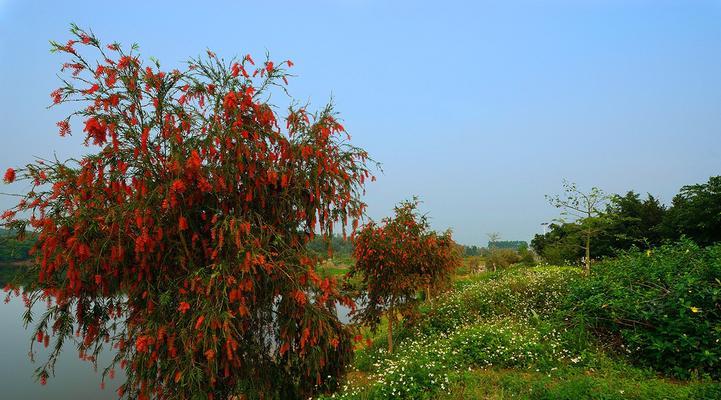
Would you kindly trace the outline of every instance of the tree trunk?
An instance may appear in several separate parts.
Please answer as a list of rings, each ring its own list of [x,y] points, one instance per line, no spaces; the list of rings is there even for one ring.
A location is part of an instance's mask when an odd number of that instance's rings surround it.
[[[393,319],[395,318],[394,313],[393,307],[391,307],[388,312],[388,350],[389,354],[393,352]]]
[[[426,285],[426,301],[430,301],[431,299],[430,284],[428,285]]]
[[[586,237],[585,254],[585,263],[584,274],[589,276],[590,272],[590,243],[591,237],[589,233]]]

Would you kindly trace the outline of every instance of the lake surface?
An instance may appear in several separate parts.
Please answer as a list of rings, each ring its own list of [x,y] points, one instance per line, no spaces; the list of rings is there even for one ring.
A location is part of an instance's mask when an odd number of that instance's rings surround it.
[[[13,297],[8,304],[0,303],[0,388],[3,399],[23,400],[50,399],[57,400],[100,399],[117,399],[116,389],[124,380],[123,372],[116,368],[116,376],[114,380],[107,379],[105,389],[100,389],[101,374],[103,369],[111,359],[109,351],[100,356],[98,366],[98,372],[94,371],[91,363],[80,360],[72,343],[66,342],[66,346],[56,365],[55,377],[50,377],[44,387],[34,380],[34,370],[47,359],[47,351],[40,342],[35,346],[36,354],[36,363],[31,362],[28,356],[32,327],[24,328],[21,317],[25,309],[21,298]],[[348,308],[338,305],[338,317],[344,324],[348,322]],[[35,315],[44,311],[45,305],[41,302],[36,306]]]
[[[106,379],[106,389],[100,389],[101,376],[102,370],[111,359],[109,353],[102,354],[99,359],[98,372],[94,371],[91,363],[80,360],[72,343],[66,342],[66,348],[56,364],[55,377],[50,377],[44,386],[35,381],[34,372],[47,358],[48,351],[38,342],[36,346],[35,364],[28,357],[32,328],[23,329],[22,316],[25,309],[22,299],[14,296],[7,304],[0,302],[0,389],[4,399],[30,400],[43,399],[63,400],[96,399],[117,399],[116,389],[125,380],[122,371],[117,371],[115,380]],[[45,303],[39,303],[36,308],[35,313],[44,311]]]

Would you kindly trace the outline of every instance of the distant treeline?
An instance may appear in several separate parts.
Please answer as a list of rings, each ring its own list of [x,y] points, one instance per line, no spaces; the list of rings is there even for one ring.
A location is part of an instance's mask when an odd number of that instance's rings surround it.
[[[463,245],[463,256],[487,256],[491,253],[491,249],[498,250],[506,250],[523,251],[528,249],[528,243],[525,241],[489,241],[487,247],[483,247],[475,245]]]
[[[345,239],[340,235],[334,235],[330,240],[330,241],[323,237],[317,236],[307,244],[307,248],[311,251],[322,257],[326,257],[328,254],[329,244],[331,248],[334,256],[351,257],[353,252],[354,247],[349,238]]]
[[[500,249],[508,249],[517,250],[520,248],[527,248],[529,244],[525,241],[489,241],[487,246],[490,250],[491,248]]]
[[[459,245],[462,256],[487,256],[491,253],[489,249],[507,249],[517,251],[529,248],[527,241],[497,241],[489,242],[489,248],[474,245]],[[350,239],[344,239],[339,235],[334,235],[330,242],[332,246],[334,257],[352,257],[354,247]],[[308,243],[307,248],[321,257],[326,257],[328,253],[328,242],[325,238],[317,237]]]
[[[645,198],[632,190],[624,195],[612,195],[598,218],[597,224],[600,228],[600,233],[594,239],[591,248],[591,259],[616,255],[621,250],[626,250],[634,247],[645,249],[676,241],[685,236],[700,245],[705,246],[721,242],[721,175],[709,179],[707,183],[683,186],[674,198],[669,206],[663,204],[655,197],[648,193]],[[536,235],[531,243],[534,251],[551,264],[562,264],[579,260],[583,257],[583,233],[579,224],[573,222],[559,223],[550,224],[548,233]]]
[[[0,264],[22,261],[29,259],[29,255],[28,253],[34,242],[33,237],[28,237],[23,241],[16,239],[14,233],[4,229],[0,229]]]

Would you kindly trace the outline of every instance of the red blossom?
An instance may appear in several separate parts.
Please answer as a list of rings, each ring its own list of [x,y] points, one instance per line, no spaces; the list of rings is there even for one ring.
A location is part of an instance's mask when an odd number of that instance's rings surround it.
[[[61,120],[63,121],[59,121],[55,124],[58,126],[59,130],[59,134],[62,138],[63,137],[70,133],[70,129],[69,122],[66,120]]]
[[[107,139],[106,137],[107,133],[107,126],[96,118],[92,117],[85,121],[85,127],[83,131],[87,133],[88,138],[93,140],[92,143],[96,145],[101,145],[105,143]]]
[[[188,229],[188,225],[187,220],[185,217],[181,216],[179,219],[178,226],[180,231],[183,231]]]
[[[56,104],[60,103],[62,99],[62,89],[60,88],[57,89],[50,93],[50,95],[53,100],[53,103]]]
[[[134,60],[129,56],[122,56],[118,61],[117,65],[117,69],[121,70],[129,66],[134,64]]]
[[[13,168],[8,168],[5,173],[4,176],[4,182],[7,183],[11,183],[15,180],[16,176],[16,172],[15,171]]]
[[[115,84],[117,80],[117,75],[116,71],[112,69],[108,69],[106,73],[106,76],[105,83],[108,87],[112,88]]]
[[[94,84],[88,89],[83,91],[84,94],[92,94],[96,92],[99,88],[99,86],[98,84]]]

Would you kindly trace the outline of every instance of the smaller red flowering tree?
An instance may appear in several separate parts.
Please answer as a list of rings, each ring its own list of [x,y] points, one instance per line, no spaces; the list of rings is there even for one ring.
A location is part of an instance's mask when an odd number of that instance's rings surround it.
[[[354,237],[356,262],[349,272],[349,278],[359,274],[361,285],[361,307],[352,315],[354,321],[369,326],[374,330],[379,326],[383,314],[388,318],[388,351],[393,352],[393,327],[398,314],[408,317],[417,314],[418,294],[419,290],[426,289],[427,293],[433,288],[439,287],[449,280],[451,272],[458,266],[460,260],[449,230],[441,234],[429,229],[427,217],[418,213],[419,199],[415,198],[411,201],[406,201],[395,207],[395,217],[385,219],[379,224],[371,222],[362,227]]]

